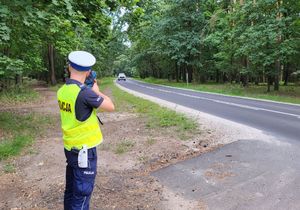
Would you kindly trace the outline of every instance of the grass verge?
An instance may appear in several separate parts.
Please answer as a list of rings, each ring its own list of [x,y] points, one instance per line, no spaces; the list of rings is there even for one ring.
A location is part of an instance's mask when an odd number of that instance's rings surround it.
[[[123,154],[131,150],[132,147],[134,147],[135,143],[132,141],[127,140],[123,140],[123,141],[117,144],[114,152],[116,153],[114,154]]]
[[[35,101],[39,99],[39,95],[37,91],[33,90],[32,88],[19,86],[18,87],[14,87],[7,90],[4,90],[0,92],[0,104],[1,106],[8,105],[14,105],[20,103],[26,103]]]
[[[280,91],[276,91],[266,92],[267,88],[265,84],[257,85],[250,85],[245,88],[238,84],[218,84],[214,83],[202,84],[189,84],[187,87],[186,83],[171,81],[164,79],[147,78],[145,79],[136,79],[138,80],[150,83],[170,86],[196,90],[222,94],[236,96],[250,97],[253,98],[264,99],[281,102],[286,102],[291,103],[300,104],[300,86],[293,85],[285,86],[280,86]]]
[[[197,123],[195,121],[188,118],[184,115],[176,112],[172,110],[159,106],[159,105],[149,101],[132,95],[121,90],[113,84],[113,78],[103,78],[100,84],[100,88],[101,90],[105,89],[109,87],[111,89],[117,111],[121,109],[128,112],[135,112],[147,116],[148,120],[146,125],[148,128],[165,127],[176,127],[178,131],[182,132],[187,131],[195,131],[197,127]]]
[[[37,136],[40,136],[44,131],[46,129],[54,123],[54,120],[48,116],[44,115],[29,113],[31,114],[24,114],[8,112],[1,112],[0,115],[0,160],[6,159],[12,156],[16,156],[26,147],[32,144]]]

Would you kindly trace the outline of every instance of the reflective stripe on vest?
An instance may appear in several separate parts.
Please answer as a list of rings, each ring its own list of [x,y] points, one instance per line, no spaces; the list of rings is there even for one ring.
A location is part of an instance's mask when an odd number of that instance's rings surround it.
[[[75,112],[75,106],[76,100],[81,89],[78,85],[74,84],[64,85],[58,90],[57,95],[60,110],[62,131],[63,133],[64,147],[69,151],[74,147],[80,150],[84,144],[89,148],[95,147],[101,143],[103,138],[101,132],[96,114],[96,109],[93,110],[89,118],[82,122],[77,120]]]

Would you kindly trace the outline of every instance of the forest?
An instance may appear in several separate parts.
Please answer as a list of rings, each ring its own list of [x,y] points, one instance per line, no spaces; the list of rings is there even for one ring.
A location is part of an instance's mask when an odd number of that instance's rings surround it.
[[[97,71],[100,77],[117,75],[121,71],[130,76],[144,78],[150,77],[167,79],[179,82],[206,83],[234,83],[246,87],[250,84],[256,85],[265,84],[267,91],[279,91],[280,85],[299,84],[300,72],[300,0],[294,0],[115,0],[85,0],[81,1],[69,0],[52,0],[34,1],[0,0],[0,91],[4,90],[13,85],[20,85],[25,78],[33,78],[46,81],[53,85],[64,80],[68,52],[75,50],[85,50],[94,54],[97,60],[93,70]]]

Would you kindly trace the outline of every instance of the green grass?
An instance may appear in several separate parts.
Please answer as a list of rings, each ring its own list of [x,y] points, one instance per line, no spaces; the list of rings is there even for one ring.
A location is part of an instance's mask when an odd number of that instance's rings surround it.
[[[62,86],[63,86],[64,83],[59,83],[53,86],[53,85],[48,86],[50,87],[48,88],[52,91],[56,91],[54,92],[58,91],[58,89]]]
[[[106,144],[105,142],[101,144],[100,144],[99,148],[101,148],[99,149],[103,151],[107,151],[111,150],[111,145],[110,144]]]
[[[146,142],[147,145],[150,146],[155,144],[156,142],[157,141],[153,138],[148,138]]]
[[[19,86],[21,87],[14,87],[7,90],[4,90],[0,92],[0,105],[14,105],[20,103],[26,103],[35,101],[39,99],[39,95],[37,91],[36,91],[31,88],[24,86],[26,87]]]
[[[160,106],[154,103],[149,101],[132,95],[121,90],[113,84],[113,78],[104,78],[101,82],[100,89],[102,88],[104,89],[108,87],[112,90],[112,94],[114,98],[115,108],[116,106],[116,111],[121,110],[135,113],[139,113],[143,115],[147,116],[148,120],[147,125],[145,125],[149,128],[166,127],[176,127],[178,131],[182,132],[187,131],[194,131],[197,127],[197,123],[193,120],[188,118],[184,115],[171,110]]]
[[[146,163],[149,159],[149,157],[144,155],[138,157],[138,161],[140,161],[142,163]]]
[[[123,154],[131,150],[132,147],[134,147],[135,143],[129,140],[123,140],[123,141],[117,144],[115,148],[115,154]]]
[[[108,87],[112,87],[113,83],[113,80],[116,78],[110,77],[105,77],[107,78],[102,78],[97,80],[98,82],[98,86],[100,90],[101,91],[102,91],[108,88]]]
[[[4,165],[3,168],[4,173],[14,173],[15,171],[15,166],[9,163],[8,163]]]
[[[267,89],[266,84],[254,85],[250,84],[249,87],[245,88],[238,84],[218,84],[214,83],[200,84],[189,84],[187,87],[187,84],[182,82],[178,83],[174,81],[169,81],[165,79],[145,78],[147,79],[138,79],[138,80],[150,83],[170,86],[191,89],[201,91],[224,94],[228,95],[248,97],[254,98],[271,100],[275,101],[293,103],[300,104],[300,86],[293,85],[285,86],[280,86],[280,91],[276,91],[266,92]]]
[[[29,114],[25,114],[6,112],[0,112],[0,129],[3,134],[0,138],[0,160],[6,159],[10,157],[18,155],[24,148],[30,145],[34,142],[34,139],[42,134],[44,130],[49,128],[54,122],[54,120],[48,116],[35,114],[31,113]]]

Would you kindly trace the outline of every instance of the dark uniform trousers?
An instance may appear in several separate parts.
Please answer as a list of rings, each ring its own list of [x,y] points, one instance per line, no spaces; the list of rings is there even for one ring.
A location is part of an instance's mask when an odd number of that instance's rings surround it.
[[[94,186],[95,179],[97,172],[97,154],[96,147],[88,149],[88,168],[78,168],[78,151],[67,151],[65,148],[65,154],[67,162],[66,171],[66,183],[64,197],[64,210],[89,210],[89,203],[92,193]]]

